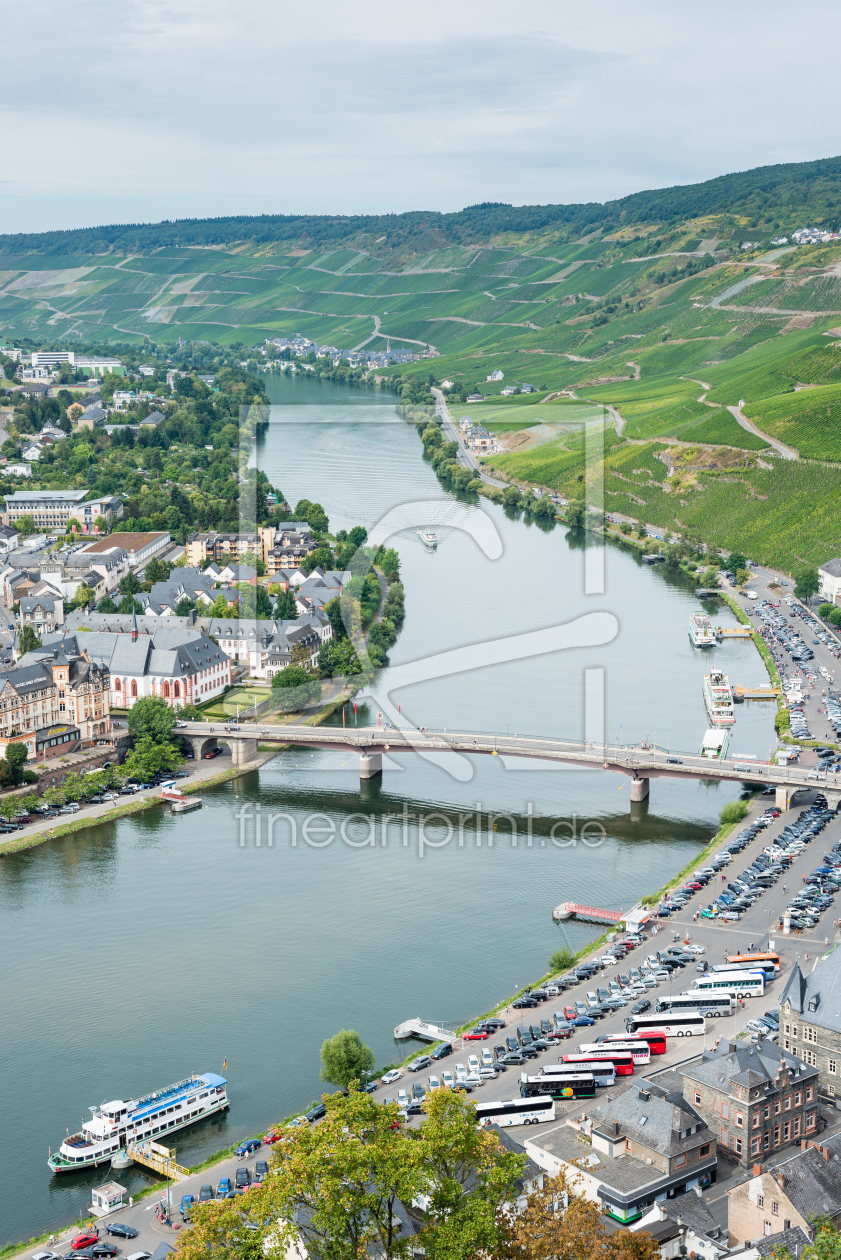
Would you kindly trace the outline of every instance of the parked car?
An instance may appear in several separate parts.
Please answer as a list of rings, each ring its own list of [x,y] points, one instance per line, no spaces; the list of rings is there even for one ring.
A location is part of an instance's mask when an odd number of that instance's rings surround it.
[[[384,1086],[390,1084],[402,1077],[402,1073],[400,1069],[391,1069],[381,1078],[381,1082]]]
[[[92,1231],[87,1230],[74,1237],[71,1243],[72,1250],[76,1251],[86,1247],[94,1245],[99,1241],[98,1234]]]
[[[126,1239],[134,1238],[138,1236],[138,1230],[128,1225],[116,1222],[105,1224],[105,1233]]]
[[[240,1144],[234,1151],[234,1155],[241,1158],[250,1154],[259,1149],[262,1144],[260,1140],[255,1138],[247,1140]]]
[[[449,1042],[444,1042],[431,1051],[430,1058],[437,1061],[452,1054],[453,1053],[452,1046]]]
[[[408,1070],[412,1072],[417,1072],[429,1067],[431,1060],[430,1055],[420,1055],[408,1064]]]

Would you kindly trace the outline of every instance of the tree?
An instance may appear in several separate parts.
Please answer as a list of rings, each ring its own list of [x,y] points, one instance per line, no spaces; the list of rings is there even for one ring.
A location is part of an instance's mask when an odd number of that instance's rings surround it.
[[[78,588],[72,603],[72,608],[84,608],[95,603],[95,593],[88,584],[82,583]]]
[[[735,800],[726,803],[721,810],[719,816],[721,825],[739,822],[745,817],[748,811],[748,806],[746,802],[739,800]]]
[[[114,614],[118,612],[118,608],[116,603],[109,596],[105,596],[99,603],[97,607],[98,612],[103,613]]]
[[[15,523],[15,528],[20,536],[26,537],[35,533],[35,523],[32,514],[23,514]]]
[[[319,681],[300,666],[290,665],[277,673],[272,680],[272,687],[275,700],[281,710],[287,712],[299,711],[307,705],[321,699],[321,685]]]
[[[146,566],[145,571],[146,580],[153,583],[167,581],[172,573],[173,565],[163,560],[154,557]]]
[[[821,618],[828,619],[830,614],[834,610],[835,605],[829,602],[825,602],[820,604],[817,610],[818,614]]]
[[[515,486],[508,486],[502,493],[503,502],[505,506],[513,508],[519,508],[522,503],[522,495],[519,489]]]
[[[343,619],[341,601],[338,596],[328,602],[324,608],[332,627],[334,640],[341,640],[347,638],[347,630]]]
[[[18,643],[20,655],[36,650],[42,646],[42,642],[40,637],[31,625],[24,624],[19,633],[19,643]]]
[[[293,620],[297,618],[298,614],[294,597],[290,589],[285,590],[281,590],[277,597],[274,613],[275,618],[279,620]]]
[[[568,526],[572,529],[582,529],[585,517],[585,508],[584,501],[580,499],[570,501],[565,511],[565,519]]]
[[[356,1030],[343,1030],[324,1041],[321,1048],[321,1079],[344,1088],[348,1087],[352,1081],[363,1081],[364,1076],[372,1070],[375,1064],[374,1052],[364,1044]]]
[[[127,755],[123,766],[130,776],[146,780],[160,771],[169,771],[181,762],[182,756],[178,748],[170,742],[160,742],[146,734],[135,739],[134,745]]]
[[[181,617],[186,617],[194,610],[196,606],[193,600],[184,595],[178,602],[175,608],[175,615]]]
[[[516,1183],[523,1170],[526,1157],[506,1151],[494,1135],[477,1125],[472,1105],[456,1093],[443,1089],[430,1092],[425,1101],[427,1120],[416,1139],[423,1173],[427,1183],[427,1222],[421,1238],[424,1254],[431,1260],[471,1260],[478,1255],[496,1253],[502,1238],[503,1205],[516,1197]]]
[[[137,593],[142,589],[141,584],[134,573],[130,572],[123,576],[119,585],[119,590],[122,595],[133,595]]]
[[[569,947],[565,946],[553,952],[548,959],[548,966],[550,971],[557,972],[561,972],[569,969],[575,964],[575,955]]]
[[[794,593],[797,598],[807,601],[818,592],[820,585],[820,578],[816,567],[805,567],[800,570],[795,579]]]
[[[137,741],[146,736],[160,743],[168,742],[176,720],[174,711],[162,697],[150,696],[138,699],[128,713],[128,729]]]
[[[15,742],[7,745],[5,758],[11,768],[13,781],[15,784],[20,783],[23,779],[23,768],[27,758],[27,751],[26,744],[22,742]]]
[[[835,606],[828,616],[827,620],[829,624],[835,627],[841,625],[841,608]]]
[[[737,551],[731,553],[726,562],[726,567],[728,571],[735,573],[740,570],[747,570],[747,561],[744,555]]]

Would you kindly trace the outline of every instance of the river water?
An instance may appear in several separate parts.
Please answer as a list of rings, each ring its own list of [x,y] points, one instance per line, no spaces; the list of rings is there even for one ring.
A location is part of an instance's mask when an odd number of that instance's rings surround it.
[[[0,1151],[0,1243],[62,1225],[81,1209],[105,1173],[51,1177],[46,1154],[100,1102],[161,1087],[189,1072],[227,1068],[231,1111],[175,1138],[179,1162],[190,1164],[306,1105],[320,1093],[318,1053],[322,1040],[344,1026],[358,1029],[383,1066],[406,1053],[392,1039],[394,1025],[413,1016],[461,1023],[543,972],[550,951],[568,942],[578,948],[595,933],[586,925],[554,925],[550,909],[562,899],[620,908],[661,885],[707,841],[730,788],[653,780],[650,802],[630,809],[627,782],[607,773],[536,767],[495,758],[390,760],[381,779],[361,788],[354,757],[300,750],[283,755],[244,780],[205,792],[203,810],[177,819],[155,809],[0,861],[4,1142]],[[689,644],[686,620],[697,604],[689,582],[644,567],[630,550],[607,548],[604,594],[585,594],[583,542],[560,527],[541,529],[485,502],[463,506],[458,524],[440,525],[438,551],[428,552],[412,528],[396,536],[406,590],[406,622],[386,671],[345,720],[361,722],[393,707],[418,725],[584,737],[585,670],[604,670],[604,739],[621,743],[646,737],[696,752],[706,724],[700,684],[710,660]],[[371,529],[389,510],[422,501],[420,525],[453,506],[423,457],[416,431],[397,417],[391,396],[279,375],[270,379],[273,415],[256,451],[260,465],[292,504],[304,497],[322,502],[335,529],[360,523]],[[573,623],[595,611],[615,617],[615,638],[506,661],[516,636]],[[773,737],[771,706],[741,706],[731,748],[765,757]],[[724,642],[713,654],[735,682],[764,682],[764,669],[750,643]],[[256,845],[253,827],[236,816],[245,805],[276,818],[272,844]],[[134,1190],[147,1178],[133,1169],[118,1178]]]

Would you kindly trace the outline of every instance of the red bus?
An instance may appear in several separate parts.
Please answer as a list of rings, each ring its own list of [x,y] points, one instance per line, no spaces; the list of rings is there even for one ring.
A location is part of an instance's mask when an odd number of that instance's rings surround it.
[[[633,1075],[634,1069],[634,1061],[632,1055],[628,1052],[622,1053],[618,1051],[612,1054],[589,1055],[585,1053],[575,1054],[565,1054],[558,1061],[567,1064],[573,1064],[582,1072],[588,1072],[593,1070],[593,1065],[602,1062],[612,1062],[616,1075]]]
[[[638,1039],[647,1041],[651,1055],[657,1055],[666,1053],[666,1040],[665,1033],[659,1030],[639,1030],[632,1033],[601,1035],[596,1039],[599,1044],[608,1044],[612,1042],[625,1043]]]

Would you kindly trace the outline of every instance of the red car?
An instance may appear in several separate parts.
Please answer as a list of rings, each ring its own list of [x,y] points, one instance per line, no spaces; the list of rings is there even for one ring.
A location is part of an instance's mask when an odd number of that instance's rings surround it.
[[[570,1021],[574,1020],[577,1016],[577,1011],[573,1006],[568,1006],[564,1008],[564,1016],[566,1020]]]
[[[463,1034],[463,1040],[478,1040],[487,1039],[488,1033],[486,1029],[476,1028],[469,1032],[470,1033]]]
[[[280,1140],[280,1134],[272,1132],[264,1136],[262,1140],[264,1145],[270,1145],[275,1143]]]
[[[100,1241],[97,1233],[90,1231],[79,1234],[72,1240],[71,1244],[72,1250],[78,1250],[95,1244]]]

